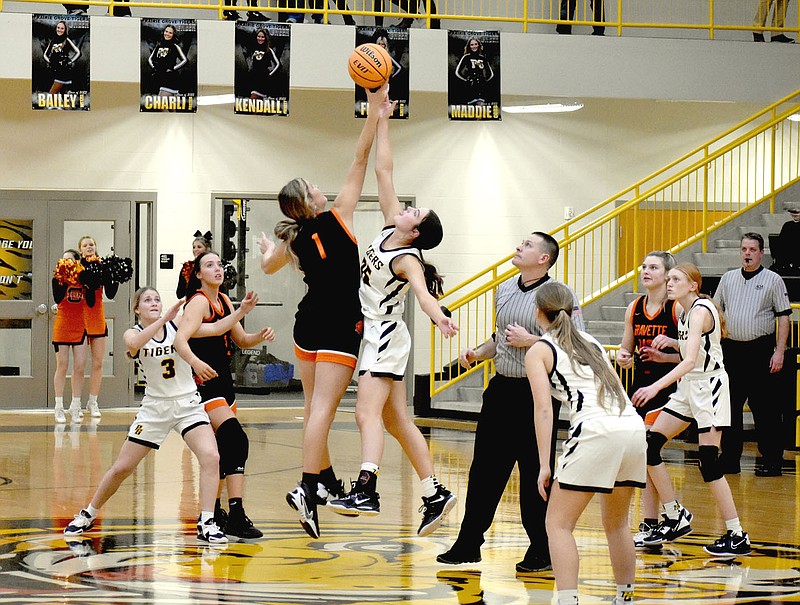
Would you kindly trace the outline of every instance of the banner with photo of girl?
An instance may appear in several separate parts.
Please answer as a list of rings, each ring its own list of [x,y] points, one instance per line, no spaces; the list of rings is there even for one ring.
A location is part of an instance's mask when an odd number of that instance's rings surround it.
[[[244,22],[237,20],[235,29],[234,88],[235,95],[234,110],[235,114],[269,115],[289,116],[289,83],[291,36],[291,26],[287,23]]]
[[[141,18],[140,81],[140,111],[145,112],[168,111],[182,113],[196,113],[196,99],[198,86],[197,69],[197,31],[195,19]]]
[[[37,110],[77,110],[88,111],[90,107],[90,36],[89,17],[85,15],[66,15],[32,14],[32,109]]]
[[[392,59],[393,67],[389,81],[390,87],[390,100],[398,102],[390,119],[409,119],[409,30],[395,27],[358,26],[356,29],[355,48],[364,43],[374,43],[383,46],[389,53]],[[365,88],[355,85],[355,118],[366,118],[368,106]]]
[[[462,31],[448,30],[448,111],[450,120],[501,120],[500,109],[500,31]]]

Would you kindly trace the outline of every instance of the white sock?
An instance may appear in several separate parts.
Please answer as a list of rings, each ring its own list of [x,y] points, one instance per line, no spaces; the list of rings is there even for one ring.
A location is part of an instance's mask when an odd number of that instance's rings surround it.
[[[100,510],[96,508],[90,503],[84,510],[90,515],[93,520],[98,514]]]
[[[73,397],[71,401],[70,407],[73,408],[81,408],[81,399],[78,397]]]
[[[575,605],[579,603],[578,597],[578,593],[577,589],[572,589],[568,590],[557,590],[557,599],[558,605]]]
[[[676,499],[672,501],[664,504],[664,512],[668,518],[674,520],[678,519],[681,508],[682,508],[680,504]]]
[[[62,408],[63,410],[63,396],[61,397],[55,397],[55,407],[58,408]]]
[[[363,462],[360,469],[371,473],[377,476],[379,468],[379,465],[369,462]]]
[[[436,494],[439,483],[434,474],[421,480],[421,483],[424,497],[429,498]]]
[[[725,521],[726,529],[731,531],[737,535],[743,535],[743,529],[740,522],[739,518],[735,516],[735,518]]]
[[[90,394],[88,398],[88,400],[87,404],[89,405],[93,404],[97,404],[98,395],[94,395]]]
[[[201,511],[200,516],[200,523],[203,524],[214,516],[213,511]]]
[[[631,602],[633,599],[634,588],[634,584],[617,584],[616,587],[618,600],[624,602]]]

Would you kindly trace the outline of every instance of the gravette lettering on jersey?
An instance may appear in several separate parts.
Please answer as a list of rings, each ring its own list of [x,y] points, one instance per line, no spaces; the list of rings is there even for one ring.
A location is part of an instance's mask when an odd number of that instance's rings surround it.
[[[643,325],[634,325],[634,337],[646,337],[653,338],[660,334],[665,334],[667,331],[667,326],[651,324],[647,324]]]

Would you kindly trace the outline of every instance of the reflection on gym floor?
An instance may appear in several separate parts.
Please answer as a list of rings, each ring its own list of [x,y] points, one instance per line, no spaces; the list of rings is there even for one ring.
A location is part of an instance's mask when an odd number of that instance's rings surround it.
[[[450,567],[434,560],[453,543],[463,511],[473,434],[470,424],[433,422],[427,429],[439,477],[460,499],[444,525],[429,538],[416,537],[422,493],[417,478],[396,443],[389,438],[377,486],[381,495],[381,515],[371,518],[348,518],[320,510],[321,539],[308,538],[284,498],[300,476],[302,409],[244,409],[239,412],[251,441],[246,490],[247,513],[265,535],[261,540],[215,547],[198,543],[194,533],[197,510],[197,463],[176,435],[171,435],[159,451],[149,456],[102,510],[94,529],[80,537],[65,540],[61,530],[90,499],[99,480],[117,454],[134,410],[104,411],[102,421],[54,426],[51,413],[0,413],[0,603],[301,603],[526,604],[554,602],[552,573],[516,574],[514,568],[527,549],[527,539],[518,520],[517,480],[513,477],[482,551],[482,563]],[[694,533],[661,549],[638,553],[636,601],[643,603],[772,603],[800,601],[800,560],[795,453],[781,478],[755,478],[755,454],[751,444],[746,448],[742,474],[728,478],[753,543],[753,555],[729,561],[710,560],[701,547],[721,535],[723,524],[698,471],[691,444],[679,444],[664,451],[680,501],[695,513]],[[581,520],[576,534],[581,554],[581,603],[609,603],[615,590],[597,506],[594,502]],[[329,440],[335,467],[340,478],[356,477],[360,462],[360,443],[352,412],[340,411]],[[638,498],[631,512],[632,528],[640,519]]]

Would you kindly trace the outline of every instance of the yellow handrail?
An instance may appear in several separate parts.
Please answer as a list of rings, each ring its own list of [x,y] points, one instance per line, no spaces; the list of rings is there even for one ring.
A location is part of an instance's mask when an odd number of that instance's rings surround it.
[[[583,306],[629,283],[636,284],[636,266],[647,250],[659,248],[677,252],[699,241],[705,253],[709,235],[731,221],[764,201],[769,201],[772,210],[775,194],[800,180],[800,125],[786,118],[800,111],[800,95],[798,91],[771,105],[618,194],[563,224],[551,232],[558,240],[563,252],[553,273],[576,290]],[[443,300],[452,313],[469,318],[478,315],[472,306],[489,304],[483,299],[492,295],[497,285],[515,274],[515,268],[501,269],[511,259],[511,254],[445,293]],[[443,355],[442,338],[432,331],[431,344],[431,396],[440,393],[482,366],[486,373],[489,367],[485,362],[467,372],[456,368],[445,377],[440,370],[447,364],[452,364],[454,357]],[[473,327],[462,335],[468,346],[476,346],[491,332],[492,326]]]

